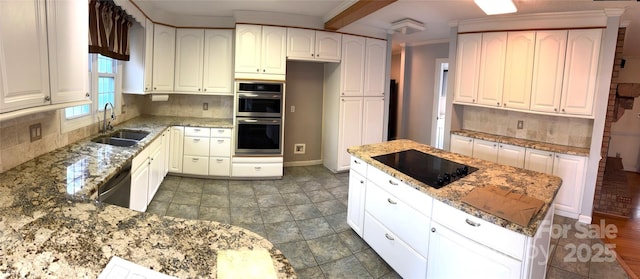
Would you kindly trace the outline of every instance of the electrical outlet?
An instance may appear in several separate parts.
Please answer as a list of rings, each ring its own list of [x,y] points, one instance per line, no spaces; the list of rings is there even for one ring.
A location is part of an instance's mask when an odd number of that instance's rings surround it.
[[[294,154],[305,154],[305,144],[294,144]]]
[[[208,110],[208,103],[203,103],[203,110]]]
[[[126,112],[126,104],[122,104],[121,109],[121,114],[125,114]]]
[[[37,123],[29,126],[30,134],[30,142],[33,142],[42,138],[42,134],[41,123]]]
[[[295,112],[296,108],[295,106],[291,106],[290,111],[291,112],[293,112],[291,113]]]
[[[517,125],[517,129],[523,129],[523,120],[518,120]]]

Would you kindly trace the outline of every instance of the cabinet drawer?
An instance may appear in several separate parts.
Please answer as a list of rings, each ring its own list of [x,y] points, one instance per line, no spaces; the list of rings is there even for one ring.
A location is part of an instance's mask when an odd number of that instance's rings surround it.
[[[210,131],[210,136],[213,137],[230,138],[232,134],[231,133],[231,129],[221,128],[211,128]]]
[[[209,159],[208,157],[194,156],[184,156],[183,165],[183,173],[187,174],[202,175],[208,175],[209,167],[208,168]]]
[[[202,137],[210,137],[210,130],[209,128],[195,127],[185,127],[185,136]]]
[[[404,202],[426,216],[431,216],[432,201],[433,199],[428,195],[402,182],[398,179],[394,178],[378,169],[370,166],[367,170],[367,179]]]
[[[280,163],[232,163],[232,176],[235,177],[281,177],[283,174],[283,165]]]
[[[184,155],[205,156],[209,157],[210,138],[192,137],[184,137]]]
[[[526,237],[523,235],[488,222],[463,212],[439,201],[434,201],[433,206],[433,211],[437,213],[433,215],[433,220],[464,236],[481,244],[499,251],[519,260],[523,260],[524,248],[526,245]]]
[[[427,260],[412,249],[395,235],[367,213],[365,213],[364,228],[364,239],[402,278],[426,278]]]
[[[363,161],[360,159],[353,156],[351,156],[350,166],[350,170],[351,170],[355,171],[364,176],[366,177],[368,164]]]
[[[214,176],[230,176],[231,170],[231,165],[230,158],[228,157],[210,157],[209,160],[209,175]]]
[[[231,155],[231,139],[229,138],[211,138],[210,141],[210,156],[226,157],[230,157]]]
[[[430,224],[430,218],[417,212],[414,208],[410,207],[401,200],[376,185],[372,183],[368,185],[366,192],[366,199],[365,207],[367,212],[387,228],[424,257],[428,257],[428,244]]]

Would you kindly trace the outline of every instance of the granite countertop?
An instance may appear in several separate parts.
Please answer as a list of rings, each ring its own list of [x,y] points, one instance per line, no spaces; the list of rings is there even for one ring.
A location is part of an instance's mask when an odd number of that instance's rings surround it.
[[[227,128],[233,127],[232,119],[210,119],[142,116],[118,125],[113,129],[128,128],[150,131],[150,135],[133,147],[120,147],[94,143],[86,139],[45,154],[0,174],[0,277],[41,277],[96,278],[113,255],[117,256],[157,271],[182,278],[205,277],[216,277],[217,271],[216,260],[219,252],[227,250],[268,250],[277,276],[281,278],[291,278],[296,276],[292,267],[283,254],[264,238],[246,229],[213,221],[189,220],[143,213],[116,206],[95,202],[98,187],[116,174],[118,170],[168,127],[174,125]]]
[[[530,140],[498,135],[491,134],[467,130],[457,130],[455,131],[451,131],[452,134],[490,141],[518,146],[552,152],[572,155],[589,156],[590,151],[589,148],[584,148],[569,146],[548,143]]]
[[[529,236],[534,235],[548,211],[563,181],[558,177],[514,167],[502,165],[449,152],[409,140],[395,140],[382,143],[352,147],[348,149],[349,153],[356,157],[428,195],[459,210],[510,230]],[[375,156],[397,152],[410,149],[414,149],[429,154],[474,167],[479,170],[440,189],[433,188],[373,159]],[[485,187],[492,185],[506,187],[516,193],[536,198],[544,202],[540,211],[533,217],[528,226],[522,226],[477,209],[462,202],[462,198],[473,189],[477,187]]]

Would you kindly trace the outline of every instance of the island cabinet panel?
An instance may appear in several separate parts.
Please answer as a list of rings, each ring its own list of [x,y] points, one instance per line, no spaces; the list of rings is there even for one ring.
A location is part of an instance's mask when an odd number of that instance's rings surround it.
[[[450,152],[459,154],[471,157],[473,156],[473,145],[474,139],[472,138],[462,136],[453,134],[451,135]]]
[[[503,86],[505,74],[505,58],[507,46],[507,32],[482,33],[482,38],[480,62],[478,97],[478,104],[482,104],[492,106],[500,106],[502,101],[503,93]]]
[[[478,33],[474,33],[472,34],[462,34],[458,36],[456,60],[454,90],[454,101],[464,103],[477,103],[478,84],[480,71],[480,62],[482,42],[482,34]]]
[[[361,174],[352,170],[349,174],[348,206],[347,215],[347,222],[350,227],[361,237],[363,237],[364,216],[365,210],[365,197],[367,182],[365,177]]]

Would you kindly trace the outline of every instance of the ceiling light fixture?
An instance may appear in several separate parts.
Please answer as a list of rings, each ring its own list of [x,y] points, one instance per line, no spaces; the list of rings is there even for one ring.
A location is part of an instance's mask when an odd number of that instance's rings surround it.
[[[395,31],[406,35],[418,32],[420,31],[424,31],[426,29],[424,23],[408,18],[406,18],[393,22],[391,27]]]
[[[488,15],[511,13],[517,12],[517,9],[515,5],[512,0],[474,0],[475,3]]]

